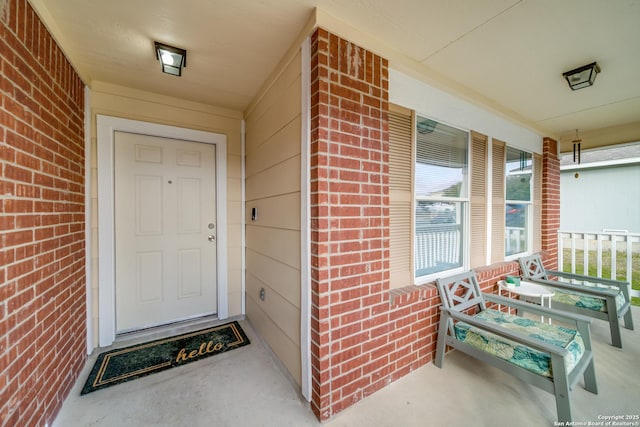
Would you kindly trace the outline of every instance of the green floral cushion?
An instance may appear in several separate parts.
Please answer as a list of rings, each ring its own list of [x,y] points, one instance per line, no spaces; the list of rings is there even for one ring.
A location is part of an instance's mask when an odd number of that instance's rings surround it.
[[[573,293],[569,291],[560,291],[556,289],[556,294],[552,297],[552,301],[560,303],[588,309],[601,312],[608,312],[607,304],[605,299],[579,294]],[[615,298],[617,308],[621,307],[626,303],[623,292],[618,292]],[[586,282],[580,284],[587,286],[596,286]],[[617,288],[606,287],[608,289],[615,289]],[[605,288],[604,286],[598,286],[596,287],[601,287]]]
[[[533,349],[500,336],[485,331],[463,322],[458,322],[455,326],[455,334],[457,339],[535,373],[548,377],[552,377],[551,358],[549,354]],[[581,358],[585,350],[584,344],[579,332],[571,329],[509,314],[491,309],[487,309],[473,316],[489,323],[499,325],[509,330],[518,332],[556,346],[564,348],[569,351],[564,360],[568,373],[574,368]]]

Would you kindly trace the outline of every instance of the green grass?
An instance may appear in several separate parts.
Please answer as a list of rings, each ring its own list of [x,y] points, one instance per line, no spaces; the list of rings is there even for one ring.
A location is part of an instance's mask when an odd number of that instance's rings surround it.
[[[576,274],[585,274],[591,276],[597,276],[596,255],[596,250],[589,251],[588,257],[589,261],[588,272],[584,273],[584,251],[580,250],[576,250]],[[631,278],[632,289],[640,290],[640,253],[632,253],[632,280]],[[626,281],[627,257],[627,253],[618,251],[616,254],[616,279]],[[602,251],[602,278],[611,278],[611,251]],[[571,272],[571,252],[568,248],[563,250],[563,272]],[[640,298],[636,297],[632,297],[632,304],[640,307]]]

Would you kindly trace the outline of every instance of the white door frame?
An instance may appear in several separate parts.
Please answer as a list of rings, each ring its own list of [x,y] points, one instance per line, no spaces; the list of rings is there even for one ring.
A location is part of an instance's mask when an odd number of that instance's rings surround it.
[[[218,299],[217,315],[219,319],[228,318],[227,266],[227,208],[226,135],[152,123],[119,118],[101,115],[97,115],[98,210],[98,230],[99,250],[98,254],[99,282],[98,286],[99,304],[99,347],[112,345],[116,335],[115,302],[115,266],[114,193],[114,146],[115,132],[117,131],[212,144],[216,145],[216,215],[218,227],[217,232],[217,287]]]

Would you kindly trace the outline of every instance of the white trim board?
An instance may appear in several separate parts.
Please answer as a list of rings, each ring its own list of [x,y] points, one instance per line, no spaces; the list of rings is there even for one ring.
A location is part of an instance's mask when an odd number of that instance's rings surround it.
[[[588,162],[577,164],[560,165],[560,171],[568,171],[586,169],[599,168],[614,167],[632,165],[636,164],[640,164],[640,157],[635,157],[631,158],[621,159],[612,160]]]
[[[479,106],[466,101],[391,68],[389,68],[389,102],[415,110],[417,114],[466,130],[474,130],[483,134],[505,141],[509,146],[536,153],[541,154],[543,137],[537,133]]]
[[[310,127],[311,113],[310,109],[311,101],[311,40],[308,36],[302,44],[301,67],[301,114],[302,118],[301,135],[301,262],[301,366],[301,392],[306,401],[311,401],[312,395],[311,360],[311,275],[310,271],[311,261],[310,196]]]
[[[84,95],[85,99],[84,103],[85,161],[85,268],[86,310],[86,323],[87,333],[86,338],[87,350],[87,354],[91,354],[94,347],[93,326],[93,300],[92,277],[92,252],[91,254],[92,244],[91,197],[92,197],[90,189],[92,184],[91,165],[91,159],[92,155],[91,148],[91,89],[85,85],[84,90]]]
[[[216,145],[216,199],[218,228],[217,233],[217,259],[218,263],[217,274],[217,284],[218,300],[217,315],[220,320],[228,317],[228,302],[227,273],[228,269],[227,252],[227,148],[226,135],[152,123],[99,115],[97,117],[98,202],[99,276],[99,347],[112,345],[116,335],[115,307],[114,184],[114,136],[117,131],[212,144]]]

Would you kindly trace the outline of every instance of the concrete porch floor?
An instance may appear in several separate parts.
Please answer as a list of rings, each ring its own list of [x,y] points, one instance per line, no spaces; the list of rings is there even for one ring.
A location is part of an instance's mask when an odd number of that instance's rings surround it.
[[[204,426],[324,426],[328,427],[417,426],[443,425],[452,426],[553,426],[556,419],[554,396],[456,351],[446,355],[444,368],[440,369],[430,363],[357,403],[323,424],[317,421],[307,402],[303,401],[270,352],[258,338],[247,319],[241,323],[251,341],[251,345],[183,366],[81,396],[80,391],[99,351],[94,352],[54,422],[53,427]],[[622,416],[629,426],[640,426],[640,308],[633,307],[635,331],[622,330],[623,350],[610,346],[608,324],[594,319],[592,329],[599,395],[594,395],[583,389],[581,380],[570,395],[575,425],[596,425],[608,416]],[[142,335],[116,343],[120,347],[157,338],[163,335]],[[199,329],[210,325],[201,323],[190,329]],[[173,329],[169,335],[186,331]]]

